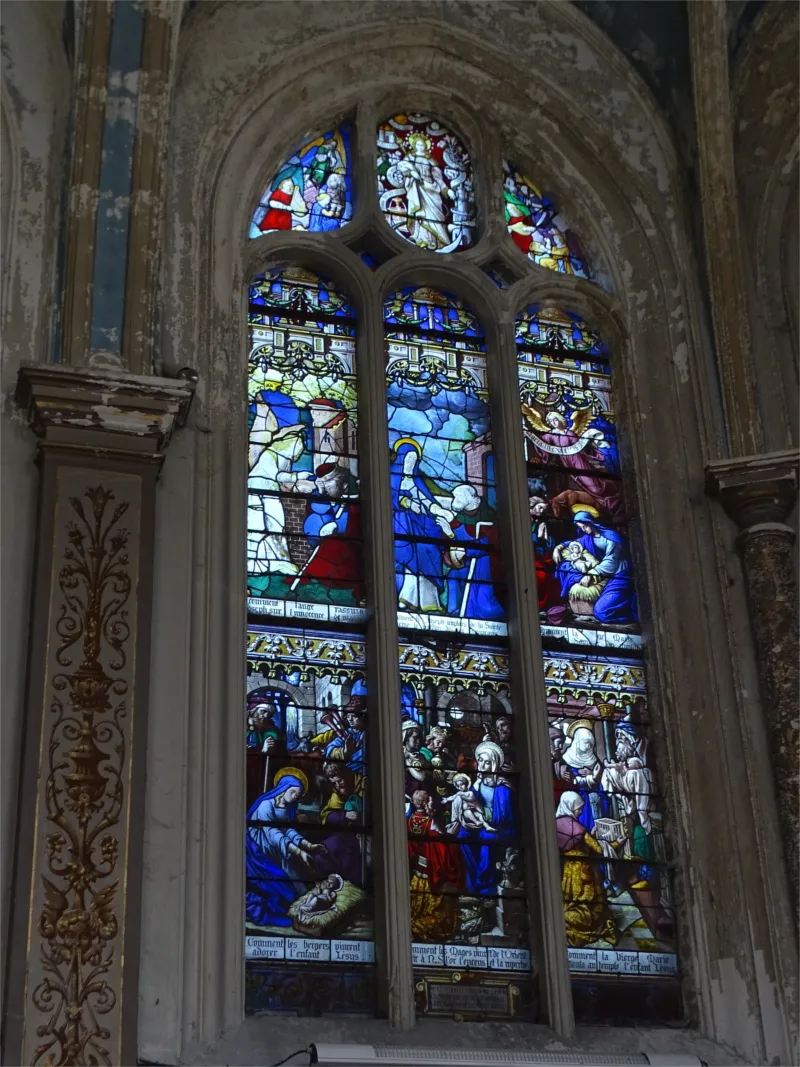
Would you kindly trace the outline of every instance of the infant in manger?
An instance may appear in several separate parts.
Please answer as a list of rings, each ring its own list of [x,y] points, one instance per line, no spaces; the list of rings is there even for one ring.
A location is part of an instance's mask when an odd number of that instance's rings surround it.
[[[585,575],[589,574],[591,568],[598,564],[598,559],[577,540],[555,548],[553,556],[557,563],[562,559],[570,563],[573,568],[580,573]],[[607,578],[593,574],[590,579],[591,584],[583,585],[577,580],[569,590],[569,600],[584,602],[587,606],[585,611],[591,611],[590,605],[597,601],[607,582]]]
[[[564,545],[558,546],[554,552],[554,559],[559,562],[556,558],[556,553],[559,553],[560,558],[572,564],[574,569],[583,574],[587,574],[593,566],[597,565],[598,561],[595,556],[581,545],[579,541],[575,540]]]
[[[489,824],[485,818],[482,801],[472,790],[469,776],[465,774],[456,774],[452,780],[457,792],[450,797],[445,797],[443,803],[452,803],[451,812],[451,819],[446,828],[448,834],[454,835],[458,833],[459,828],[464,828],[469,830],[484,829],[490,832],[497,832],[496,828]]]
[[[310,916],[326,912],[337,910],[337,894],[343,887],[343,880],[339,874],[332,874],[316,884],[312,892],[306,895],[298,909],[298,918],[302,921],[307,921]]]

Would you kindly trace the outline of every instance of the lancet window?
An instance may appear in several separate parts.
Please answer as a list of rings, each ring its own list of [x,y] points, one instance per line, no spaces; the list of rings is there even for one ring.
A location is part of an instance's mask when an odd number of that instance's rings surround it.
[[[401,973],[416,1014],[474,1020],[540,1019],[552,969],[570,975],[576,1015],[590,1022],[660,1021],[681,1016],[675,933],[673,870],[653,757],[643,643],[621,474],[609,352],[595,327],[564,304],[531,304],[522,298],[551,272],[578,278],[590,306],[594,272],[557,203],[498,153],[476,169],[467,138],[445,116],[411,110],[382,119],[376,133],[349,122],[307,139],[274,174],[254,209],[249,236],[263,240],[263,271],[249,282],[246,709],[245,954],[247,1011],[379,1015],[386,1011],[385,974]],[[534,577],[543,657],[535,669],[539,698],[518,703],[515,664],[532,661],[514,622]],[[564,919],[563,949],[544,955],[533,900],[558,894]],[[335,281],[291,260],[292,233],[314,234],[326,261],[347,264]],[[408,856],[396,885],[380,884],[383,835],[403,822]],[[508,486],[525,471],[530,545],[514,548]],[[367,689],[376,643],[392,640],[397,677]],[[372,137],[373,182],[354,188],[355,147]],[[393,767],[403,767],[392,809],[372,803],[374,787]],[[545,811],[531,801],[536,750],[552,774]],[[493,421],[512,410],[518,423],[501,427],[517,444],[496,453]],[[502,191],[503,218],[494,221],[477,173]],[[448,285],[429,285],[425,265],[458,264]],[[379,913],[400,908],[408,934],[403,942]],[[359,330],[375,338],[381,323],[384,354],[359,344]],[[362,496],[361,462],[368,465],[370,494]],[[544,875],[548,848],[560,873]],[[375,745],[377,722],[393,745]],[[364,431],[359,411],[373,415]]]

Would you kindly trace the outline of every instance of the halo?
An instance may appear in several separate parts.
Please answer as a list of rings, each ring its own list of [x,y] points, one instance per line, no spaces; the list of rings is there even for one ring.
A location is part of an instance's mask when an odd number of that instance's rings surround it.
[[[573,515],[582,511],[587,513],[599,519],[600,514],[599,510],[590,505],[582,504],[573,504],[570,509]]]
[[[406,444],[411,445],[416,451],[418,455],[421,455],[422,449],[418,442],[411,438],[406,437],[397,440],[393,446],[392,451],[396,454],[402,444]]]
[[[308,791],[309,785],[307,776],[299,769],[292,767],[284,767],[277,771],[273,779],[273,788],[277,786],[282,779],[287,776],[292,776],[296,778],[303,787],[304,793]]]
[[[566,733],[569,738],[573,739],[575,734],[579,728],[588,728],[594,735],[594,728],[592,720],[581,718],[573,721],[567,729]]]

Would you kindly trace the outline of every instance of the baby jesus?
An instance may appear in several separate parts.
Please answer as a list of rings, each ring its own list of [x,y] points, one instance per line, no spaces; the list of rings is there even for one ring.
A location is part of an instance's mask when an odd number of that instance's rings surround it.
[[[453,779],[453,784],[457,791],[453,796],[442,799],[444,803],[451,803],[451,819],[446,828],[448,834],[456,835],[461,827],[468,830],[484,829],[490,832],[497,832],[496,828],[489,824],[486,820],[481,799],[472,791],[469,776],[465,774],[456,774]]]
[[[597,558],[576,540],[556,547],[553,552],[553,559],[558,564],[562,559],[570,563],[574,569],[583,574],[588,574],[592,568],[598,564]]]
[[[343,880],[339,874],[331,874],[316,885],[313,890],[299,908],[298,917],[302,920],[307,920],[309,916],[325,912],[337,910],[337,893],[343,888]]]

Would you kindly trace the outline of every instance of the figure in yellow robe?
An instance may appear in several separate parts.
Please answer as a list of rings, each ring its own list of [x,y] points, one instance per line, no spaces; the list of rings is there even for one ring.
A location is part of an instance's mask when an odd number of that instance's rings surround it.
[[[607,901],[600,864],[588,857],[603,856],[602,846],[578,819],[584,804],[583,798],[575,791],[567,791],[562,794],[556,814],[556,822],[558,845],[563,857],[562,886],[567,942],[572,947],[583,947],[596,941],[604,941],[614,946],[619,938]]]

